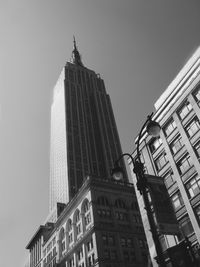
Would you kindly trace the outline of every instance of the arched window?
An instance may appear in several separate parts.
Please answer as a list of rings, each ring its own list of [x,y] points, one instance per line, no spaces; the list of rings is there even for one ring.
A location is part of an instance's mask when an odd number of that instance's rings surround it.
[[[126,206],[124,201],[120,199],[117,199],[115,202],[115,207],[122,209],[126,209]]]
[[[87,227],[91,222],[91,218],[90,205],[89,201],[86,199],[83,204],[82,211],[83,209],[84,219],[85,226],[87,229]]]
[[[97,203],[98,205],[105,206],[109,206],[109,204],[108,199],[104,196],[100,196],[99,198],[98,196]]]
[[[118,221],[121,221],[128,222],[128,211],[127,213],[125,202],[121,199],[117,199],[115,202],[115,208],[116,208],[115,212],[115,216]]]
[[[78,208],[75,212],[75,217],[74,215],[75,221],[75,225],[76,233],[77,237],[82,231],[81,222],[80,210]]]
[[[70,245],[73,241],[73,233],[72,220],[70,219],[68,219],[67,224],[68,239],[68,245]]]
[[[60,245],[61,253],[65,250],[65,232],[63,227],[62,227],[59,234]]]
[[[83,204],[83,212],[85,213],[90,209],[90,205],[88,200],[85,200]]]

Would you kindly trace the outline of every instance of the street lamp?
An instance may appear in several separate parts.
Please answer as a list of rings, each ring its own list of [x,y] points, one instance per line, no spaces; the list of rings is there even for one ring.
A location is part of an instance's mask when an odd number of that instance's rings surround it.
[[[137,158],[137,160],[134,160],[132,156],[128,153],[124,153],[116,160],[114,164],[114,168],[112,169],[111,173],[114,179],[119,180],[123,178],[123,169],[119,166],[119,162],[124,156],[128,156],[131,160],[133,165],[133,170],[136,175],[137,181],[137,187],[143,197],[143,199],[148,218],[151,234],[152,232],[152,237],[154,242],[157,255],[157,260],[158,264],[162,267],[166,266],[165,260],[163,255],[162,248],[160,242],[159,237],[155,223],[154,219],[151,205],[149,201],[148,194],[148,186],[144,171],[144,167],[142,161],[141,163],[140,152],[139,147],[142,134],[143,131],[145,127],[148,134],[155,137],[159,136],[160,131],[161,129],[160,125],[156,122],[152,120],[153,112],[152,114],[148,116],[139,133],[136,144]]]

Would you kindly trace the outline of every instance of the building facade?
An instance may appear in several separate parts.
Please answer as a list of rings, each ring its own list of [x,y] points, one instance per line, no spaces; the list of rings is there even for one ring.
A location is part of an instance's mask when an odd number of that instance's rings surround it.
[[[40,227],[27,246],[30,252],[30,267],[88,267],[92,266],[105,267],[134,267],[144,267],[148,266],[149,257],[147,245],[133,184],[111,180],[106,180],[88,176],[85,180],[82,186],[72,200],[68,203],[56,222],[49,224]]]
[[[197,258],[198,257],[200,240],[200,149],[200,49],[199,47],[155,104],[156,110],[153,117],[161,126],[160,138],[153,138],[147,135],[144,130],[140,146],[141,157],[144,164],[146,173],[163,177],[167,189],[178,221],[180,232],[179,241],[187,236],[192,245]],[[147,230],[148,222],[141,196],[137,192],[137,197],[140,204],[143,221],[145,227],[146,235],[152,258],[156,255],[151,235]],[[164,249],[170,246],[170,239],[165,236],[159,236]],[[136,183],[136,177],[132,171],[133,182]],[[136,150],[132,155],[136,157]]]
[[[66,203],[74,196],[82,184],[85,176],[90,175],[98,176],[107,179],[110,175],[110,171],[114,162],[122,153],[121,147],[111,104],[109,95],[106,92],[104,83],[99,74],[83,66],[75,41],[74,40],[73,63],[68,62],[63,69],[54,89],[53,97],[53,101],[51,109],[51,137],[50,160],[50,211],[54,208],[57,202]],[[126,175],[125,179],[128,179]]]

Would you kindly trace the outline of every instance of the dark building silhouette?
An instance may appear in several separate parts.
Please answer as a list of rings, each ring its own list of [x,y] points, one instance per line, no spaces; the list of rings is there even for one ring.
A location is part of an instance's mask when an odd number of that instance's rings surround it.
[[[51,170],[50,179],[50,210],[52,210],[57,202],[67,203],[75,194],[82,184],[83,180],[86,175],[92,175],[100,177],[103,179],[109,179],[110,175],[110,170],[113,166],[113,162],[117,159],[122,152],[117,129],[109,95],[106,92],[104,82],[99,75],[85,67],[84,67],[74,39],[73,63],[68,62],[62,71],[54,90],[53,101],[51,111],[51,161],[50,166]],[[125,178],[127,182],[127,176]]]

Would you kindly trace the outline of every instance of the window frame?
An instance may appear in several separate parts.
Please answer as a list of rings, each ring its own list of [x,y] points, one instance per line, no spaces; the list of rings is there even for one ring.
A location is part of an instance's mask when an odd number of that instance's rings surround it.
[[[176,123],[172,117],[168,122],[168,124],[167,122],[163,128],[164,133],[166,137],[170,136],[171,133],[175,130],[177,126]]]
[[[149,143],[149,148],[152,154],[159,148],[162,144],[163,143],[161,138],[159,137],[157,138],[153,138]]]
[[[190,197],[191,198],[195,197],[196,195],[200,194],[200,178],[197,174],[196,176],[194,176],[187,182],[185,186],[187,190],[188,194]]]
[[[182,135],[179,135],[175,137],[169,145],[170,149],[172,154],[175,155],[184,145],[183,140],[181,136]],[[177,145],[178,143],[178,147]],[[175,151],[174,149],[175,147]]]
[[[190,139],[191,138],[200,130],[200,123],[198,118],[196,117],[198,116],[196,116],[192,118],[188,124],[184,127],[187,135]],[[194,125],[196,126],[196,130],[193,129],[195,129],[194,126]]]
[[[176,165],[180,175],[184,175],[184,173],[185,173],[193,166],[192,159],[189,154],[185,154],[182,158],[177,161]],[[187,161],[188,165],[186,165],[188,166],[184,165]]]
[[[183,199],[181,195],[180,191],[177,191],[176,193],[171,196],[171,201],[175,211],[179,210],[184,204]],[[177,205],[175,204],[178,200],[179,204]]]
[[[163,152],[159,154],[159,156],[154,159],[154,163],[157,171],[159,171],[166,165],[168,161],[167,156],[165,151],[163,151]],[[157,160],[162,160],[162,161],[157,162],[159,161]],[[164,161],[162,164],[163,158],[164,160]]]
[[[178,114],[181,120],[182,120],[191,112],[192,108],[192,106],[190,102],[188,101],[186,101],[183,106],[179,109]]]

